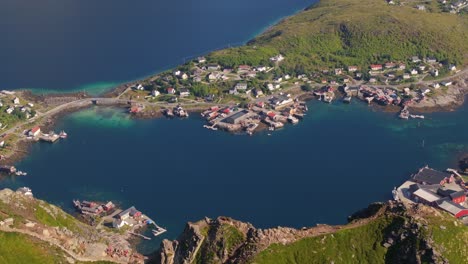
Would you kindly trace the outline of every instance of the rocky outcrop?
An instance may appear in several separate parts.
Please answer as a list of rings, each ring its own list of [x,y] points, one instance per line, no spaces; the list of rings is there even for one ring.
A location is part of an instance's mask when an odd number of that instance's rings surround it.
[[[164,240],[158,253],[153,263],[173,264],[204,263],[250,263],[259,253],[264,251],[272,245],[276,244],[287,245],[305,238],[332,234],[340,230],[357,228],[369,224],[374,220],[383,219],[390,219],[388,225],[382,227],[383,241],[379,240],[382,246],[387,248],[386,259],[391,263],[431,263],[444,264],[449,262],[441,254],[437,246],[427,233],[427,224],[424,220],[424,215],[437,215],[442,216],[438,211],[432,208],[418,205],[407,208],[402,204],[394,202],[372,204],[367,208],[351,216],[347,225],[338,226],[320,225],[314,227],[298,229],[285,227],[279,227],[267,229],[257,229],[249,223],[245,223],[226,217],[220,217],[213,220],[207,218],[199,222],[187,224],[184,233],[175,241]]]

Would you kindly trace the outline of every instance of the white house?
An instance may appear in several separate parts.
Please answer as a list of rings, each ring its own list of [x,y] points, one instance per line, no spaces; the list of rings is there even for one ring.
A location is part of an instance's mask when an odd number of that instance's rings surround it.
[[[432,87],[436,89],[440,88],[440,84],[438,83],[434,83],[430,85]]]
[[[9,114],[11,114],[14,110],[14,108],[12,107],[8,107],[10,108],[6,109],[6,113]]]
[[[435,77],[439,76],[439,72],[438,69],[434,69],[436,70],[433,70],[432,75]]]
[[[184,73],[180,76],[182,80],[186,80],[190,77],[185,73]]]
[[[284,76],[284,79],[287,80],[291,79],[291,76],[288,74]]]
[[[450,81],[444,81],[440,83],[442,84],[440,85],[447,87],[452,85],[452,82]]]
[[[155,97],[159,96],[160,94],[161,93],[157,90],[153,90],[151,93],[152,96]]]
[[[236,89],[239,90],[247,90],[248,86],[248,84],[246,83],[237,83],[235,86]]]
[[[424,96],[431,91],[431,90],[426,87],[425,88],[421,88],[420,90],[422,95]]]
[[[204,57],[198,57],[197,59],[198,63],[205,63],[206,62],[206,58]]]
[[[270,58],[270,61],[275,62],[280,62],[284,60],[284,57],[280,54],[276,56]]]
[[[190,93],[189,89],[185,88],[181,88],[179,91],[179,93],[181,97],[185,97],[190,95]]]
[[[17,97],[16,96],[13,100],[13,103],[16,105],[18,105],[20,102],[19,98]]]
[[[138,86],[133,86],[133,89],[136,90],[144,90],[144,86],[140,84],[136,85]]]
[[[457,69],[455,65],[449,65],[449,70],[452,71],[456,71]]]
[[[176,90],[174,88],[170,87],[168,88],[167,89],[167,94],[175,94],[176,92]]]
[[[41,132],[41,130],[39,126],[37,126],[33,128],[29,131],[29,136],[35,137],[39,135]]]
[[[238,92],[236,88],[234,87],[232,88],[231,89],[230,87],[229,94],[234,95],[238,94]]]
[[[415,69],[412,69],[410,73],[412,74],[410,75],[417,75],[418,73],[419,72]]]

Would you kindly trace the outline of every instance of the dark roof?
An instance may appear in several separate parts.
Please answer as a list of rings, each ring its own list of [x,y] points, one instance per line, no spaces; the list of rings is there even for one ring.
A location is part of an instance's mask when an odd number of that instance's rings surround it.
[[[413,181],[414,179],[417,183],[418,182],[429,184],[438,184],[446,178],[450,177],[452,175],[451,174],[444,172],[438,171],[428,168],[422,168],[418,173],[413,176]]]
[[[457,191],[459,192],[454,192],[449,195],[452,199],[458,198],[466,195],[464,191]]]
[[[124,215],[128,213],[129,215],[133,215],[139,211],[133,206],[123,211],[117,215],[120,218]]]
[[[409,189],[412,193],[413,192],[417,191],[419,189],[423,189],[430,190],[434,192],[438,192],[439,187],[440,189],[440,184],[423,185],[421,184],[416,183],[411,185],[410,184]]]

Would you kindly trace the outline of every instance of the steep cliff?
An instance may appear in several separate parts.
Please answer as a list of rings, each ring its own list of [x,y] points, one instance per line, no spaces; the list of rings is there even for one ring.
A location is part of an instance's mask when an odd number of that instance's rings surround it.
[[[375,204],[351,217],[349,224],[338,226],[319,225],[315,227],[299,229],[280,227],[268,229],[258,229],[248,223],[244,223],[227,217],[220,217],[216,219],[207,219],[194,223],[188,223],[181,237],[174,241],[163,240],[158,256],[151,262],[168,264],[193,263],[450,263],[465,263],[468,259],[468,251],[463,247],[468,241],[468,228],[448,214],[427,206],[419,205],[407,208],[402,204],[391,202],[383,204]]]

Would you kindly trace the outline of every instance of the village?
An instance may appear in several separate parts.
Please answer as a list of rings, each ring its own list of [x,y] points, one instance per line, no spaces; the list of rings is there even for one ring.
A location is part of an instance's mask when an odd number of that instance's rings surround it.
[[[404,119],[414,118],[423,119],[423,115],[411,114],[408,108],[423,101],[427,98],[444,91],[455,83],[442,77],[460,73],[455,65],[450,64],[446,65],[431,57],[421,58],[415,55],[406,62],[388,62],[381,64],[371,64],[367,70],[353,65],[347,67],[323,70],[312,74],[277,74],[278,65],[287,58],[279,54],[269,59],[269,66],[261,66],[239,65],[237,69],[223,67],[217,64],[208,63],[206,57],[199,57],[191,64],[163,74],[145,82],[134,84],[121,94],[120,98],[136,99],[142,102],[131,105],[129,113],[138,114],[145,111],[145,102],[159,102],[162,108],[162,113],[168,117],[188,117],[190,113],[183,107],[207,102],[210,106],[201,111],[201,116],[209,123],[203,127],[214,130],[222,129],[231,132],[244,131],[251,136],[255,131],[267,128],[273,130],[283,127],[285,123],[297,124],[305,114],[308,105],[299,98],[307,93],[314,95],[319,100],[329,104],[340,96],[344,103],[350,103],[354,97],[371,104],[373,102],[383,106],[392,105],[402,107],[399,118]],[[177,106],[164,107],[164,102]]]
[[[440,209],[464,221],[465,224],[468,225],[468,204],[466,200],[467,192],[467,184],[464,177],[455,170],[449,169],[445,172],[432,169],[426,166],[411,176],[410,179],[397,188],[392,191],[394,199],[407,204],[416,204],[420,203]]]
[[[452,14],[459,14],[468,11],[468,1],[464,0],[440,0],[432,2],[433,1],[418,1],[396,0],[385,0],[390,5],[395,5],[402,6],[407,5],[414,6],[414,8],[420,11],[428,11],[432,12],[435,10],[440,10],[440,12],[444,12]]]

